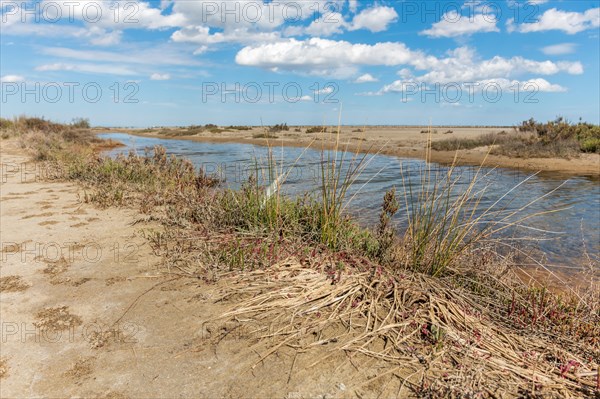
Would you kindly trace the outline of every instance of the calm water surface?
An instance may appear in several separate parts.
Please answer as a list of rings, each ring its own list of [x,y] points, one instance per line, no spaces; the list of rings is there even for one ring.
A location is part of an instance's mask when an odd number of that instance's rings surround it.
[[[479,188],[487,187],[482,194],[480,209],[486,209],[519,183],[524,182],[501,201],[495,209],[517,210],[537,198],[545,196],[527,208],[520,216],[559,209],[563,210],[534,217],[525,222],[527,227],[511,229],[502,233],[514,237],[533,237],[544,240],[524,241],[524,245],[537,259],[546,258],[544,263],[566,271],[577,268],[583,258],[584,250],[597,259],[600,252],[600,181],[583,177],[565,177],[558,174],[548,174],[532,176],[530,172],[505,169],[485,169],[479,173],[484,176]],[[256,162],[266,172],[268,149],[262,146],[232,143],[209,143],[180,140],[149,138],[118,133],[100,134],[100,137],[121,141],[125,146],[110,151],[108,155],[126,154],[133,150],[141,154],[157,145],[165,147],[169,153],[189,159],[195,166],[204,168],[208,173],[217,173],[225,179],[225,185],[237,189],[256,169]],[[353,198],[348,207],[348,212],[359,220],[362,224],[372,226],[377,220],[383,196],[387,190],[396,187],[399,196],[403,197],[410,184],[415,196],[420,186],[420,177],[426,165],[425,161],[381,155],[367,155],[364,169],[350,191],[348,198]],[[318,192],[320,176],[321,152],[290,147],[276,147],[272,149],[273,159],[284,171],[289,172],[283,191],[289,195],[311,191]],[[479,168],[466,166],[456,168],[455,174],[459,177],[457,191],[464,190]],[[400,230],[407,224],[402,206],[395,221]],[[433,170],[443,174],[448,168],[433,164]],[[269,184],[269,178],[265,175],[264,183]],[[346,155],[346,161],[350,160],[352,155]]]

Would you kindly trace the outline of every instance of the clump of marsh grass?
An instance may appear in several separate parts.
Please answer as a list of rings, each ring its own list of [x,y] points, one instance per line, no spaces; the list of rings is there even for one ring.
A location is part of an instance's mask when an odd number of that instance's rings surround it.
[[[92,191],[85,199],[95,202],[101,202],[103,206],[121,205],[129,199],[139,203],[144,212],[149,212],[153,207],[177,204],[181,203],[182,199],[189,196],[200,197],[207,188],[214,188],[222,182],[218,177],[208,175],[201,169],[197,170],[189,160],[168,156],[164,147],[156,146],[151,152],[147,151],[144,157],[131,152],[127,156],[121,154],[115,159],[94,155],[79,159],[79,162],[73,162],[68,170],[68,177],[80,181]]]
[[[499,233],[511,228],[523,226],[527,220],[545,213],[559,212],[563,209],[534,213],[527,212],[529,207],[560,188],[560,186],[541,197],[533,199],[518,209],[510,209],[510,195],[528,181],[533,175],[517,184],[502,195],[492,205],[486,205],[482,202],[490,186],[486,181],[493,169],[486,172],[481,166],[471,178],[464,179],[456,170],[456,159],[446,170],[434,168],[429,161],[432,147],[430,138],[425,165],[419,172],[418,182],[411,181],[410,175],[402,171],[403,204],[408,226],[405,237],[405,243],[409,256],[405,266],[437,277],[452,267],[465,255],[486,243],[497,241]]]
[[[76,153],[91,152],[116,146],[115,142],[99,139],[90,129],[89,120],[82,118],[75,118],[71,124],[56,123],[42,118],[21,116],[11,119],[2,119],[0,123],[1,137],[4,139],[17,138],[21,148],[28,150],[37,161],[57,161],[57,158],[67,156],[72,157]]]
[[[488,133],[472,139],[462,138],[464,139],[456,138],[434,141],[430,143],[432,150],[443,151],[450,151],[465,150],[495,145],[499,145],[517,139],[513,136],[500,135],[496,133]],[[449,130],[443,134],[450,134],[453,132]]]
[[[321,150],[320,186],[321,206],[320,216],[321,220],[321,241],[331,248],[339,248],[340,233],[344,224],[344,210],[353,198],[347,198],[348,190],[357,180],[368,163],[367,154],[360,155],[358,152],[350,153],[346,146],[341,152],[340,127],[335,134],[335,144],[332,151]]]
[[[495,155],[503,155],[515,158],[553,158],[555,157],[567,159],[577,158],[581,153],[580,145],[574,140],[543,141],[531,136],[521,136],[514,139],[505,141],[500,145],[494,148],[491,153]],[[594,152],[594,150],[587,152]]]
[[[297,236],[308,241],[324,245],[330,249],[355,248],[370,248],[374,247],[372,234],[361,229],[344,211],[357,193],[349,197],[348,190],[354,184],[373,156],[348,151],[348,143],[344,145],[340,138],[340,128],[333,137],[329,139],[335,142],[333,150],[321,149],[319,181],[316,195],[306,193],[291,199],[284,194],[285,183],[289,174],[305,153],[312,145],[314,141],[307,146],[289,168],[285,169],[283,158],[278,163],[269,142],[266,160],[254,160],[254,172],[239,191],[227,190],[223,192],[217,211],[221,214],[219,218],[225,225],[248,231],[273,231],[280,235]]]
[[[265,229],[277,232],[281,235],[302,237],[303,240],[320,244],[332,249],[366,247],[373,237],[363,230],[343,212],[353,198],[348,198],[348,190],[358,178],[368,162],[368,155],[359,156],[346,150],[340,151],[341,144],[338,131],[334,151],[321,150],[319,183],[316,194],[305,193],[294,198],[287,197],[284,191],[285,183],[290,172],[310,146],[306,147],[303,151],[287,170],[283,165],[283,159],[278,163],[273,154],[273,149],[269,147],[266,163],[255,160],[254,173],[239,192],[228,191],[225,196],[227,215],[223,215],[223,220],[230,219],[239,227],[241,223],[247,230]]]

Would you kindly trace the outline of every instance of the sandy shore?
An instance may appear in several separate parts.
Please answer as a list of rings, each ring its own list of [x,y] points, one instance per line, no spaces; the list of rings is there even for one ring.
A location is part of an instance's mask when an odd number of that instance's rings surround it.
[[[379,152],[383,154],[403,157],[425,159],[428,135],[421,132],[428,131],[428,127],[342,127],[341,134],[342,143],[350,150],[373,153]],[[572,159],[554,158],[537,158],[525,159],[494,155],[488,155],[488,147],[481,147],[476,149],[459,151],[456,161],[458,165],[480,165],[485,161],[485,166],[517,169],[526,172],[549,172],[563,174],[567,177],[573,175],[590,176],[596,178],[600,177],[600,154],[582,154],[577,158]],[[223,143],[245,143],[261,145],[306,147],[310,145],[314,148],[332,148],[334,139],[331,134],[316,133],[310,134],[305,133],[306,127],[300,128],[300,132],[295,131],[296,127],[290,127],[290,131],[277,133],[277,138],[268,139],[252,137],[264,132],[264,129],[255,127],[251,130],[243,131],[227,131],[216,133],[204,132],[190,136],[179,132],[174,136],[161,134],[159,129],[154,130],[128,129],[98,129],[99,132],[118,131],[140,136]],[[513,128],[505,127],[435,127],[431,129],[438,132],[431,136],[433,142],[450,138],[474,138],[486,133],[509,132]],[[432,151],[430,156],[432,161],[446,164],[452,163],[457,155],[454,151]]]
[[[236,330],[228,334],[230,326],[213,320],[236,304],[231,302],[214,303],[230,282],[225,278],[214,284],[164,273],[160,257],[155,255],[140,232],[160,229],[160,225],[144,222],[136,211],[124,209],[101,210],[82,202],[84,191],[77,184],[39,180],[41,170],[17,149],[13,142],[2,141],[0,149],[3,167],[0,194],[2,261],[0,265],[0,304],[2,336],[0,359],[0,397],[66,397],[139,398],[339,397],[374,396],[369,388],[357,387],[347,391],[345,387],[373,378],[380,369],[365,363],[360,378],[353,377],[356,371],[343,355],[333,356],[313,367],[306,367],[325,357],[326,347],[302,355],[289,348],[282,348],[276,356],[252,368],[267,351],[269,342],[258,341],[249,330]]]

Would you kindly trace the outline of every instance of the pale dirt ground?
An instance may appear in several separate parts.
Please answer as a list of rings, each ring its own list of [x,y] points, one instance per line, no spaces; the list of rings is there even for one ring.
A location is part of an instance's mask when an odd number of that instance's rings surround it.
[[[187,278],[177,278],[161,273],[161,259],[154,254],[139,230],[160,228],[146,223],[131,224],[141,217],[131,209],[100,210],[81,201],[83,190],[75,184],[39,181],[31,176],[25,182],[12,166],[28,161],[12,144],[2,141],[3,182],[0,187],[2,261],[0,265],[0,314],[2,333],[0,351],[0,397],[205,398],[298,398],[395,396],[399,387],[386,384],[394,393],[382,392],[381,381],[360,385],[382,372],[373,363],[361,362],[360,373],[341,353],[318,363],[328,353],[325,346],[304,354],[285,347],[252,369],[269,347],[245,334],[230,334],[217,344],[215,338],[209,331],[226,331],[227,325],[209,321],[232,307],[234,303],[213,303],[229,282],[226,278],[213,285]]]
[[[349,149],[365,152],[380,152],[384,154],[425,159],[428,135],[420,132],[430,129],[426,127],[386,127],[368,126],[363,128],[343,126],[340,135],[344,149],[347,143]],[[485,158],[485,166],[494,167],[505,167],[537,172],[557,172],[569,175],[584,175],[600,177],[600,154],[583,154],[578,158],[573,159],[551,158],[525,159],[489,155],[487,146],[470,150],[460,150],[456,164],[473,165],[481,165]],[[205,132],[191,136],[179,136],[170,138],[214,142],[235,142],[277,146],[294,146],[305,147],[311,144],[312,148],[332,147],[333,135],[316,133],[306,134],[306,126],[300,127],[301,132],[294,131],[296,127],[291,126],[290,131],[277,133],[277,139],[268,140],[252,136],[265,131],[256,127],[249,131],[239,131],[215,133]],[[439,133],[431,135],[433,141],[455,138],[474,138],[486,133],[513,132],[511,127],[431,127]],[[433,162],[453,163],[456,155],[454,151],[434,151],[429,155]],[[157,130],[146,133],[140,129],[106,129],[110,131],[117,131],[152,137],[169,138],[167,136],[157,134]],[[453,134],[443,134],[451,129]],[[360,128],[365,132],[354,132]],[[328,127],[330,131],[335,128]]]

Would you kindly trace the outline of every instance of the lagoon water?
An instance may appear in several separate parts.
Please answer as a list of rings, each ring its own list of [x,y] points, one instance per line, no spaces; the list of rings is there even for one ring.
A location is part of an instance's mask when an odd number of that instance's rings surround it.
[[[479,173],[480,181],[477,192],[481,195],[480,210],[484,210],[502,198],[494,208],[507,214],[519,209],[538,198],[535,202],[509,220],[516,220],[533,213],[562,209],[557,212],[543,214],[527,220],[523,227],[507,229],[502,234],[517,238],[531,237],[536,240],[516,241],[534,258],[551,267],[566,271],[578,269],[585,256],[584,252],[597,259],[600,253],[600,181],[584,177],[567,177],[557,174],[543,174],[532,176],[531,172],[507,169],[482,169],[466,166],[456,168],[453,175],[457,180],[456,191],[465,190],[475,174]],[[134,151],[141,155],[158,145],[165,147],[168,153],[187,158],[197,167],[201,167],[208,173],[217,173],[223,178],[227,187],[237,188],[258,170],[262,182],[267,185],[271,182],[267,171],[269,148],[249,144],[227,143],[210,143],[185,140],[150,138],[117,133],[107,133],[98,136],[120,142],[126,145],[107,152],[110,157]],[[427,166],[426,161],[381,155],[366,155],[361,173],[352,186],[347,197],[352,199],[347,207],[347,212],[366,226],[373,226],[378,218],[383,196],[387,190],[395,187],[400,200],[412,189],[412,195],[417,195],[421,185],[420,177]],[[287,174],[283,189],[286,195],[310,192],[317,194],[320,180],[322,157],[320,149],[308,149],[289,147],[277,147],[273,142],[272,157],[279,170]],[[402,205],[394,221],[399,229],[406,228],[406,208]],[[430,169],[444,177],[448,167],[432,164]],[[354,155],[346,154],[344,166],[348,168]],[[337,153],[338,159],[342,159],[342,153]],[[525,263],[532,262],[523,257]],[[504,195],[519,184],[516,189]]]

